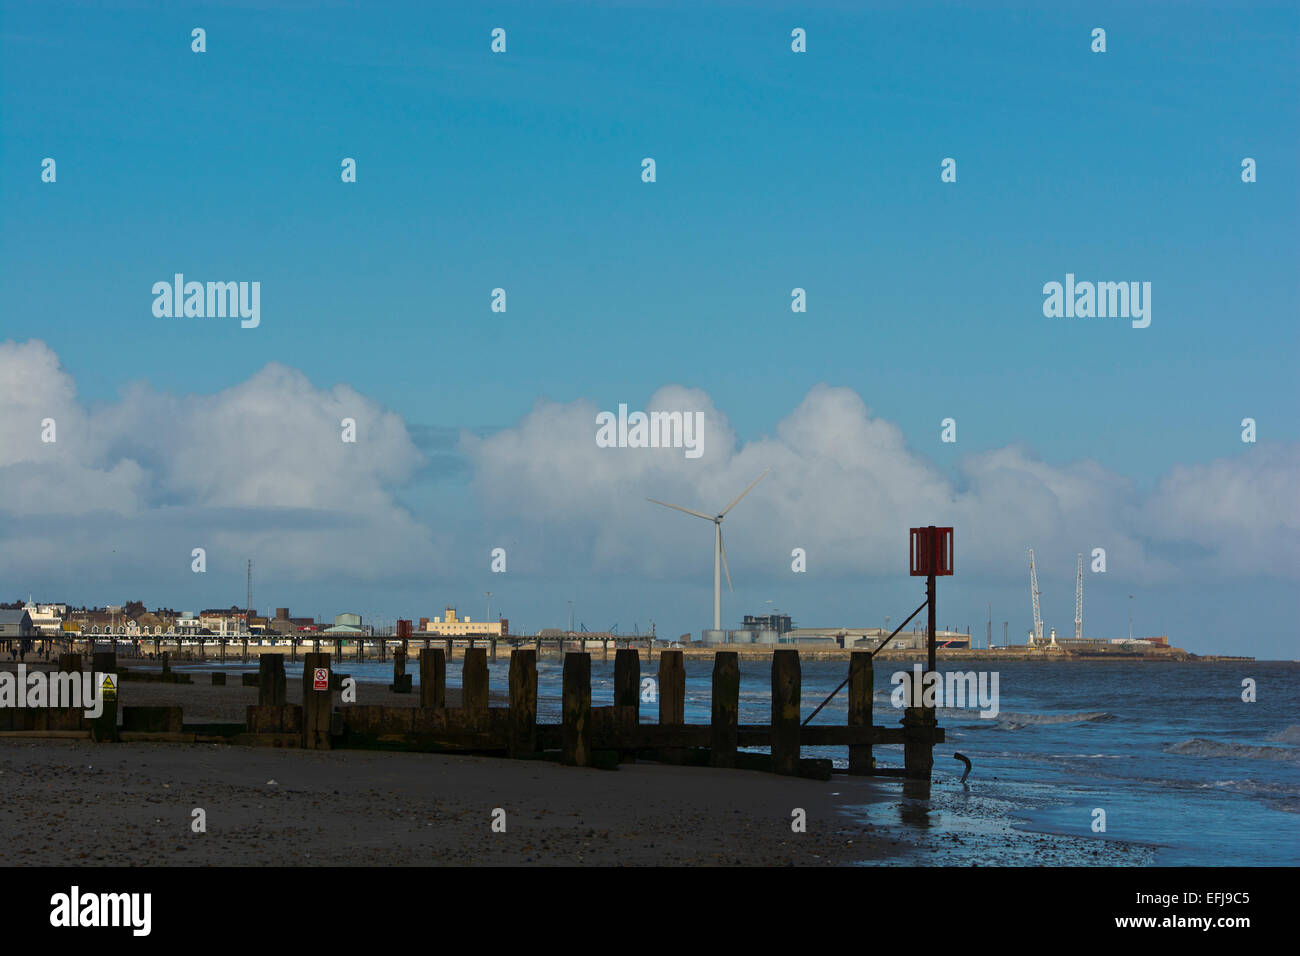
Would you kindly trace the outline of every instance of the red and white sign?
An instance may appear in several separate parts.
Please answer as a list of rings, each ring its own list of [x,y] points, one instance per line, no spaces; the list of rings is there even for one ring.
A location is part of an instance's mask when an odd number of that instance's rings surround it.
[[[328,668],[314,668],[313,689],[316,691],[324,691],[329,689],[329,672]]]

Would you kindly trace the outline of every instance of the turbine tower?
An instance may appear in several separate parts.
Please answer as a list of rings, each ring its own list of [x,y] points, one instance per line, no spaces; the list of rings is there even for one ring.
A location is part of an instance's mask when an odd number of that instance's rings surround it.
[[[712,516],[676,505],[654,499],[646,500],[713,522],[715,527],[714,542],[714,605],[713,628],[716,632],[721,630],[721,573],[725,569],[729,590],[733,589],[725,555],[725,547],[722,540],[721,525],[724,516],[770,471],[770,467],[762,473],[719,514]]]
[[[1082,638],[1083,580],[1083,567],[1082,554],[1078,553],[1076,589],[1076,608],[1074,626],[1074,637],[1077,642]]]
[[[1043,642],[1043,624],[1040,613],[1039,597],[1040,593],[1037,582],[1033,548],[1029,548],[1030,576],[1031,592],[1034,627],[1030,642],[1032,644]]]

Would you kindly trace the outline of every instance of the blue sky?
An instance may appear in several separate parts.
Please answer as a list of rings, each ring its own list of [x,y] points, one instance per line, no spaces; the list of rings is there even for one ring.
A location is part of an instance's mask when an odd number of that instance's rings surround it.
[[[382,486],[436,540],[535,534],[481,495],[474,459],[450,436],[517,429],[539,399],[641,408],[665,385],[703,390],[744,444],[768,437],[819,383],[851,388],[959,493],[968,488],[964,459],[1012,446],[1064,473],[1085,460],[1129,481],[1139,504],[1176,468],[1232,459],[1254,476],[1249,456],[1279,447],[1284,470],[1297,442],[1297,43],[1300,15],[1294,5],[1108,4],[877,5],[495,4],[466,10],[443,5],[4,4],[0,27],[0,206],[4,340],[39,340],[55,353],[87,414],[114,407],[135,381],[159,396],[219,396],[275,362],[300,371],[322,393],[344,384],[401,418],[425,459]],[[1159,580],[1097,583],[1098,609],[1116,635],[1134,586],[1189,647],[1294,657],[1295,568],[1182,569],[1176,548],[1150,546],[1171,564]],[[702,552],[689,574],[553,559],[518,588],[513,618],[536,627],[559,622],[567,592],[583,591],[599,622],[660,615],[660,631],[699,631],[710,615],[708,530],[683,526],[683,546]],[[154,318],[150,286],[177,271],[195,280],[260,280],[263,324]],[[1151,281],[1152,324],[1044,318],[1041,287],[1070,271],[1080,279]],[[848,622],[862,605],[835,575],[780,599],[787,578],[753,565],[750,589],[726,600],[728,620],[771,598],[808,624]],[[974,628],[992,599],[1017,636],[1027,625],[1024,567],[992,563],[955,601]],[[424,613],[494,587],[452,565],[440,587],[385,581],[366,591],[393,616]],[[1226,643],[1227,609],[1191,616],[1188,595],[1212,593],[1223,606],[1247,597],[1266,626]],[[333,613],[341,571],[280,584],[303,610]],[[1071,629],[1074,554],[1090,541],[1041,542],[1059,556],[1059,629]],[[894,578],[871,581],[871,607],[908,604]],[[155,596],[225,604],[183,577]],[[155,585],[127,575],[102,583],[141,595]],[[588,533],[561,510],[547,536]],[[14,586],[25,591],[72,586],[51,575]],[[939,421],[957,418],[957,443],[939,442]],[[1242,444],[1240,422],[1256,418],[1261,442]],[[357,159],[358,182],[340,183],[341,158]],[[508,313],[489,312],[489,292],[507,289]],[[507,53],[491,54],[489,31],[507,29]],[[957,159],[958,182],[939,182],[942,158]],[[207,29],[207,53],[190,52],[190,29]],[[808,53],[790,52],[793,27],[808,30]],[[808,290],[808,313],[790,312],[794,286]],[[1107,53],[1090,52],[1090,30],[1107,29]],[[58,183],[41,183],[40,160],[57,160]],[[656,158],[658,182],[640,182],[644,156]],[[1258,182],[1241,182],[1240,161],[1257,160]],[[1290,555],[1297,527],[1277,516]]]

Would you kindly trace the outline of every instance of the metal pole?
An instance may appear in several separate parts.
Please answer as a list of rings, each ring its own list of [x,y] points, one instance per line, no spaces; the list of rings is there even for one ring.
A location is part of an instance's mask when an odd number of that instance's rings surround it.
[[[930,573],[927,578],[928,630],[928,671],[933,672],[936,668],[936,618],[935,595],[936,588],[935,575]]]

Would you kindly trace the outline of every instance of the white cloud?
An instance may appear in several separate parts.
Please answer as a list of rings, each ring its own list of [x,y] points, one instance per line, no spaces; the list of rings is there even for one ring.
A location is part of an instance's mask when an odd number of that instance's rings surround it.
[[[74,383],[44,342],[0,343],[0,511],[6,519],[6,549],[0,568],[14,570],[45,554],[64,568],[101,561],[114,550],[151,555],[161,567],[188,571],[192,547],[206,547],[210,565],[254,554],[289,581],[340,573],[359,578],[416,573],[434,563],[433,537],[395,502],[392,490],[408,480],[422,460],[400,417],[346,386],[319,390],[300,372],[273,363],[240,384],[212,395],[170,396],[136,383],[120,399],[90,411],[77,404]],[[340,421],[349,416],[357,421],[357,443],[342,442]],[[56,420],[57,442],[41,442],[41,420]],[[59,527],[58,547],[51,549],[49,528]]]
[[[739,445],[724,416],[703,392],[668,386],[652,396],[646,410],[702,410],[706,419],[705,455],[691,462],[675,450],[596,447],[594,404],[540,402],[517,426],[481,439],[466,435],[461,446],[471,460],[486,512],[503,521],[548,527],[550,547],[589,555],[593,571],[691,577],[712,549],[708,524],[645,502],[651,496],[709,514],[721,509],[766,467],[773,470],[723,523],[730,566],[760,577],[788,572],[791,548],[803,547],[819,571],[846,574],[905,574],[907,527],[931,523],[956,527],[958,571],[998,579],[1023,575],[1029,546],[1068,554],[1057,562],[1073,567],[1074,552],[1105,547],[1109,566],[1150,582],[1182,572],[1188,559],[1178,544],[1195,542],[1198,558],[1222,573],[1247,574],[1263,570],[1294,577],[1300,525],[1295,497],[1286,493],[1296,474],[1296,449],[1260,454],[1262,447],[1231,461],[1174,470],[1153,494],[1143,497],[1131,480],[1090,461],[1050,465],[1013,446],[966,457],[950,477],[908,446],[898,427],[874,417],[853,389],[818,386],[767,436]],[[1276,548],[1266,560],[1261,545],[1271,537]]]

